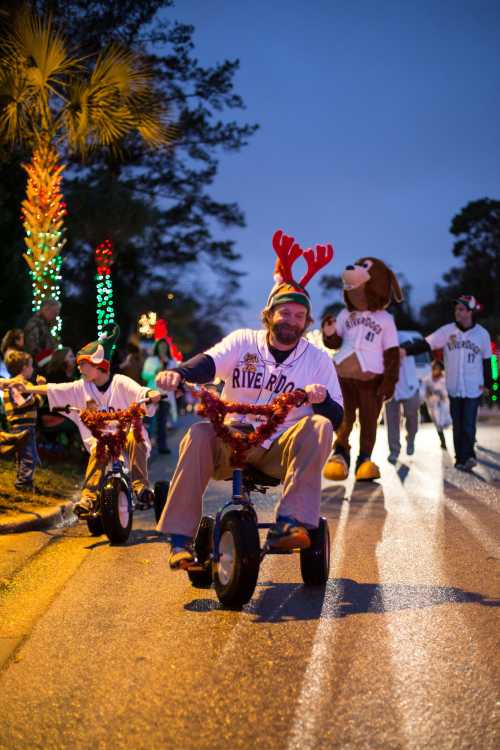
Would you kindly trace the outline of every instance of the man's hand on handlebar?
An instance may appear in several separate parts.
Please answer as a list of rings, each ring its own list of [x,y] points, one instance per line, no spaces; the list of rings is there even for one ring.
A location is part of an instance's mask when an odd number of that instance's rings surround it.
[[[151,403],[157,403],[161,400],[161,395],[158,391],[150,389],[148,392],[148,398]]]
[[[304,389],[307,395],[309,403],[314,404],[319,404],[324,402],[327,397],[328,393],[327,389],[325,386],[318,384],[311,384],[304,387]]]
[[[159,389],[163,391],[176,391],[181,383],[182,379],[180,373],[169,370],[165,370],[158,373],[155,379],[156,384]]]

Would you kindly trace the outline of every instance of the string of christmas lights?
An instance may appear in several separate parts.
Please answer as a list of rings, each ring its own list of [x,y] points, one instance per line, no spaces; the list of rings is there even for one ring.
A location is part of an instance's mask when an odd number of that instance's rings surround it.
[[[110,239],[106,239],[95,249],[95,259],[97,270],[96,276],[97,312],[97,332],[99,337],[108,326],[115,323],[115,318],[112,281],[111,274],[111,266],[114,262],[113,251],[113,245]]]
[[[25,239],[26,251],[23,256],[29,268],[32,282],[32,311],[37,312],[46,298],[52,298],[60,302],[61,290],[61,266],[62,262],[61,251],[66,241],[63,237],[64,232],[63,221],[67,212],[61,189],[62,173],[66,165],[58,164],[58,154],[47,144],[43,144],[33,152],[31,163],[21,165],[28,174],[27,197],[22,203],[22,220],[26,234]],[[62,321],[59,315],[53,325],[52,334],[59,339],[61,334]]]
[[[492,388],[491,401],[494,403],[498,401],[499,397],[499,378],[498,355],[497,347],[494,341],[491,345],[492,347],[491,367],[492,379]]]

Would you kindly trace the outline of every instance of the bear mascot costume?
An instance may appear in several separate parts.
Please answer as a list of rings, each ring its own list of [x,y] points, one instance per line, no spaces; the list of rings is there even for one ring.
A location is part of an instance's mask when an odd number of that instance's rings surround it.
[[[350,462],[350,451],[349,438],[358,410],[360,427],[360,446],[355,471],[356,480],[373,480],[380,477],[379,467],[370,459],[375,443],[379,415],[384,401],[392,397],[399,374],[400,357],[398,335],[393,317],[386,310],[392,300],[400,303],[404,297],[394,273],[381,260],[371,257],[364,257],[345,268],[342,277],[346,307],[339,314],[335,321],[332,316],[327,316],[322,323],[323,342],[329,349],[336,349],[334,360],[344,399],[344,417],[334,442],[333,451],[324,468],[324,477],[333,480],[344,480],[348,477]]]

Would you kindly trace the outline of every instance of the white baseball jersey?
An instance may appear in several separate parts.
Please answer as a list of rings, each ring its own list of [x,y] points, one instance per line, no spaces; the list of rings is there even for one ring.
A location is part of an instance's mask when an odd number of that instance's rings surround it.
[[[385,350],[394,347],[399,347],[398,336],[393,316],[385,311],[355,311],[351,312],[344,308],[339,314],[336,320],[336,332],[342,339],[342,345],[334,356],[334,362],[339,364],[354,352],[357,356],[362,371],[380,374],[384,372],[383,354]]]
[[[415,360],[414,356],[406,356],[400,361],[399,379],[395,386],[394,399],[399,401],[412,398],[419,389],[419,385]],[[402,343],[407,340],[407,336],[398,331],[398,342]]]
[[[239,329],[205,352],[213,359],[216,369],[216,376],[225,381],[222,396],[225,400],[247,403],[264,404],[271,403],[277,396],[311,384],[319,384],[325,386],[333,400],[343,406],[343,400],[338,380],[333,363],[329,356],[302,337],[297,346],[283,363],[277,363],[269,350],[267,342],[267,332],[263,330]],[[270,440],[263,442],[263,447],[268,448],[276,438],[304,417],[314,413],[311,405],[307,403],[299,407],[295,407],[290,410],[286,419],[277,429]],[[227,422],[248,422],[255,425],[267,420],[265,416],[238,415],[232,414],[227,416]]]
[[[443,349],[447,389],[450,397],[471,398],[478,398],[481,394],[481,387],[484,383],[483,366],[483,360],[491,358],[491,346],[489,334],[483,327],[477,324],[466,331],[462,331],[454,322],[443,326],[425,338],[432,349]]]
[[[127,376],[118,374],[113,376],[108,389],[102,393],[94,384],[81,379],[73,382],[56,384],[48,384],[47,395],[50,408],[61,407],[69,405],[84,409],[89,401],[94,401],[98,409],[104,411],[126,409],[134,402],[146,397],[150,389],[142,386]],[[90,453],[97,442],[88,429],[81,421],[79,415],[73,411],[67,415],[78,427],[85,446]],[[151,448],[147,432],[143,426],[142,433],[149,454]],[[157,407],[151,406],[147,408],[148,414],[152,415]]]

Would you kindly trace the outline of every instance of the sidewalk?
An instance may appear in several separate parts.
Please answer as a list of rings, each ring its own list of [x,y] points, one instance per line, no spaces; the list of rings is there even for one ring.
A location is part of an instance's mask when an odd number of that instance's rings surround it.
[[[79,489],[73,498],[67,500],[55,498],[52,504],[45,506],[28,502],[29,498],[19,502],[19,507],[0,514],[0,535],[40,530],[63,525],[71,525],[78,520],[72,511],[73,504],[79,493]],[[153,450],[149,467],[151,486],[156,481],[169,478],[173,472],[177,461],[179,443],[187,428],[194,420],[193,416],[183,416],[172,430],[168,434],[169,447],[172,453],[165,455],[159,455]]]

